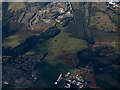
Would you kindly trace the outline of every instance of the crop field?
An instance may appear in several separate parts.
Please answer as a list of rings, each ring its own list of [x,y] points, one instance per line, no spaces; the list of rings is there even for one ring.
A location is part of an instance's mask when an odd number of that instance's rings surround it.
[[[9,36],[3,40],[3,44],[4,48],[8,48],[9,47],[13,48],[17,46],[23,42],[28,36],[29,38],[29,35],[27,31],[27,29],[28,28],[24,27],[23,28],[19,30],[19,31],[14,34]]]
[[[8,8],[9,11],[10,9],[14,11],[21,10],[19,9],[24,9],[26,7],[24,3],[22,2],[14,2],[10,4]]]
[[[80,9],[79,2],[75,3],[77,2],[72,2],[73,8],[74,9]]]
[[[46,62],[52,65],[64,72],[65,71],[72,71],[70,72],[74,71],[74,68],[67,65],[60,61],[57,57],[57,56],[61,50],[62,51],[63,51],[67,53],[71,52],[73,53],[77,53],[77,52],[86,48],[87,48],[87,43],[86,41],[74,38],[72,38],[64,34],[64,31],[61,31],[61,33],[55,37],[50,39],[50,40],[47,41],[50,42],[49,52],[48,53],[45,59]]]
[[[104,31],[116,31],[116,27],[117,28],[113,22],[112,24],[112,22],[107,14],[103,14],[102,12],[98,12],[97,11],[96,16],[93,16],[90,21],[90,23],[91,21],[90,26],[95,25],[96,25],[97,28]]]
[[[73,52],[74,53],[83,49],[87,48],[87,42],[86,41],[75,38],[72,38],[66,35],[65,36],[63,32],[60,33],[62,34],[60,34],[54,38],[52,39],[51,40],[52,45],[51,46],[52,50],[50,51],[55,52],[59,52],[57,51],[62,50],[68,52]]]

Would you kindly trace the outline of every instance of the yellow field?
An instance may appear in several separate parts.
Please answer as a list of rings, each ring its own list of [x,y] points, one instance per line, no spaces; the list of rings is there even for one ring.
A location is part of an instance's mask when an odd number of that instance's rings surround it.
[[[20,9],[22,9],[26,7],[24,3],[22,2],[13,2],[9,5],[8,10],[12,9],[10,10],[16,11]]]

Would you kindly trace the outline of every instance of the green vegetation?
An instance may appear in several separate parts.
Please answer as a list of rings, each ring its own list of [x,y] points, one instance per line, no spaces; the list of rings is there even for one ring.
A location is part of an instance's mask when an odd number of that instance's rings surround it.
[[[70,22],[72,19],[73,21],[73,17],[66,17],[68,18],[63,18],[65,19],[61,20],[62,24],[63,27],[67,26]]]
[[[55,84],[54,83],[59,75],[60,73],[58,69],[57,69],[53,66],[45,62],[41,62],[43,63],[40,63],[36,71],[39,71],[37,72],[38,80],[34,83],[32,84],[33,86],[38,88],[39,87],[51,87]],[[49,81],[49,85],[48,83]]]
[[[116,31],[117,28],[115,24],[113,23],[112,22],[107,14],[105,14],[101,12],[96,12],[96,15],[92,17],[91,18],[90,22],[90,26],[95,26],[99,29],[105,31]]]
[[[104,81],[97,79],[96,80],[97,86],[103,88],[116,88],[116,87],[108,83],[105,83]]]
[[[71,53],[75,53],[86,48],[87,48],[87,42],[83,40],[78,39],[69,37],[67,34],[66,36],[63,30],[58,35],[50,39],[46,40],[43,41],[45,42],[39,43],[38,43],[36,47],[38,47],[34,50],[39,49],[37,50],[41,53],[47,53],[47,56],[46,56],[44,61],[48,64],[54,67],[58,70],[60,71],[58,72],[64,73],[68,71],[72,72],[76,69],[72,67],[67,65],[58,59],[58,55],[57,57],[58,54],[61,50],[66,52],[66,53],[70,52]],[[60,26],[57,27],[60,29],[62,29],[62,27]],[[48,33],[47,35],[49,36]],[[48,30],[47,32],[49,32]]]
[[[29,37],[28,30],[27,32],[27,27],[23,27],[23,28],[19,30],[19,31],[14,34],[9,36],[3,40],[3,47],[5,48],[9,48],[7,47],[13,48],[19,45],[28,37]]]
[[[40,34],[39,38],[45,40],[49,39],[55,36],[60,33],[60,31],[57,27],[53,27],[51,28],[50,28],[46,31]]]
[[[111,45],[108,43],[112,42],[115,41],[117,37],[117,33],[113,33],[103,32],[106,31],[111,31],[116,30],[116,24],[112,22],[111,17],[107,14],[108,12],[106,8],[105,3],[103,4],[98,4],[76,3],[72,2],[74,18],[65,18],[61,20],[62,24],[57,23],[54,27],[47,29],[44,31],[36,35],[32,32],[28,32],[28,28],[23,24],[17,23],[12,23],[12,21],[10,25],[9,21],[13,18],[12,17],[19,15],[19,11],[21,12],[26,6],[31,7],[29,6],[34,6],[35,3],[29,3],[27,6],[27,3],[19,3],[15,2],[13,3],[9,3],[7,10],[9,10],[7,12],[3,14],[4,21],[4,25],[5,29],[3,27],[3,50],[5,55],[10,55],[12,59],[13,63],[9,61],[7,64],[11,67],[15,67],[16,64],[14,62],[15,58],[19,56],[20,55],[38,55],[42,54],[43,56],[40,63],[35,63],[35,67],[32,73],[35,72],[38,79],[32,83],[31,87],[38,88],[38,87],[42,88],[47,87],[55,87],[54,83],[59,75],[60,73],[64,74],[69,71],[70,72],[74,72],[76,68],[85,66],[89,63],[92,63],[93,69],[94,69],[92,73],[95,73],[95,77],[97,77],[97,73],[98,74],[103,72],[99,69],[104,69],[108,72],[112,70],[111,68],[103,68],[110,64],[116,60],[116,55],[104,57],[93,55],[90,49],[94,49],[92,47],[88,48],[88,42],[90,45],[89,41],[95,41],[95,44],[100,42],[107,45]],[[106,77],[102,78],[97,78],[96,81],[98,87],[103,87],[108,88],[113,87],[114,84],[108,83],[110,82],[104,79],[105,78],[109,76],[107,74]],[[60,14],[58,13],[52,13],[52,12],[48,15],[47,13],[46,17],[52,16],[56,17]],[[44,6],[48,4],[49,3],[40,3],[40,7],[36,9],[42,10],[40,9],[44,7]],[[111,76],[117,81],[118,77],[117,78],[117,73],[112,73]],[[94,26],[96,28],[91,28]],[[36,60],[36,58],[33,59]]]
[[[73,9],[80,9],[80,5],[79,2],[72,2]]]
[[[43,43],[38,43],[37,46],[38,51],[42,53],[47,53],[49,48],[49,44],[50,45],[48,41],[44,41]]]
[[[117,72],[113,72],[115,73],[111,73],[111,75],[115,80],[119,80],[119,73]]]
[[[70,36],[65,35],[63,31],[60,33],[60,34],[53,38],[52,38],[50,42],[52,43],[51,48],[52,48],[51,51],[54,52],[59,52],[57,51],[62,50],[68,52],[73,52],[73,53],[81,50],[87,48],[87,42],[83,40],[78,39],[69,37]]]
[[[26,51],[25,55],[34,55],[35,53],[35,51],[33,50],[31,50],[27,52]]]
[[[85,39],[85,34],[84,36],[85,32],[84,34],[85,24],[84,17],[84,13],[79,10],[74,10],[73,15],[74,13],[74,18],[65,28],[65,32],[70,34],[71,37],[82,39]]]
[[[66,53],[70,52],[71,53],[76,53],[76,52],[84,49],[87,48],[87,43],[86,41],[74,38],[72,38],[64,34],[64,31],[61,31],[61,33],[55,37],[50,39],[51,40],[46,41],[50,43],[49,48],[49,52],[45,58],[46,62],[55,67],[59,69],[60,69],[60,71],[64,72],[69,71],[73,72],[74,70],[74,68],[67,65],[60,61],[57,56],[60,51],[65,51]]]

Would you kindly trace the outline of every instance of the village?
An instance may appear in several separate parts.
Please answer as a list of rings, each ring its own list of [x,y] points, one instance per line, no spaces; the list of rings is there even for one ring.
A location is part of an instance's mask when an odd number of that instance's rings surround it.
[[[62,3],[58,3],[52,2],[50,3],[44,7],[42,8],[40,8],[40,6],[36,4],[28,8],[26,8],[26,10],[22,12],[22,13],[16,21],[15,19],[15,22],[24,23],[28,25],[29,29],[29,30],[33,31],[37,30],[35,31],[41,31],[41,32],[48,29],[49,28],[55,25],[55,23],[59,23],[62,24],[63,19],[71,17],[73,17],[72,10],[73,10],[72,6],[70,2]]]
[[[88,82],[83,79],[82,75],[77,75],[79,74],[75,75],[71,73],[69,71],[66,75],[60,74],[57,80],[54,84],[56,84],[57,86],[57,84],[64,87],[65,88],[83,88],[87,87]],[[60,82],[63,80],[65,82]]]
[[[31,78],[29,79],[33,81],[37,80],[37,79],[36,75],[32,74],[31,76],[31,73],[34,69],[36,64],[40,63],[42,60],[44,56],[45,55],[42,54],[38,55],[20,55],[14,60],[13,61],[11,56],[3,56],[3,60],[2,64],[3,64],[2,70],[4,75],[3,77],[5,77],[3,80],[3,85],[9,85],[11,80],[11,77],[13,81],[17,80],[18,77],[24,78],[25,81],[27,78]],[[7,65],[9,64],[10,61],[12,63],[11,66],[8,67]],[[15,74],[16,76],[13,75]]]
[[[55,85],[61,88],[76,88],[80,89],[87,88],[99,88],[96,84],[96,82],[93,69],[90,63],[84,67],[80,67],[73,72],[67,72],[67,74],[60,73],[58,77],[57,77],[55,82],[54,83]]]

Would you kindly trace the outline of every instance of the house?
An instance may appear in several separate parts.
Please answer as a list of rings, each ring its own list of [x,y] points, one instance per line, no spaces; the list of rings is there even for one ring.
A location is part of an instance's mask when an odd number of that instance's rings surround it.
[[[60,81],[62,78],[62,74],[60,74],[57,80],[58,81]]]
[[[65,16],[62,15],[58,16],[58,18],[65,18],[63,17]]]
[[[49,19],[43,19],[44,22],[49,23],[50,23],[51,20]]]
[[[63,8],[60,8],[60,13],[64,13],[64,12]]]
[[[6,85],[10,84],[6,81],[4,81],[4,84]]]
[[[60,23],[59,22],[61,21],[57,19],[56,18],[56,22]]]

